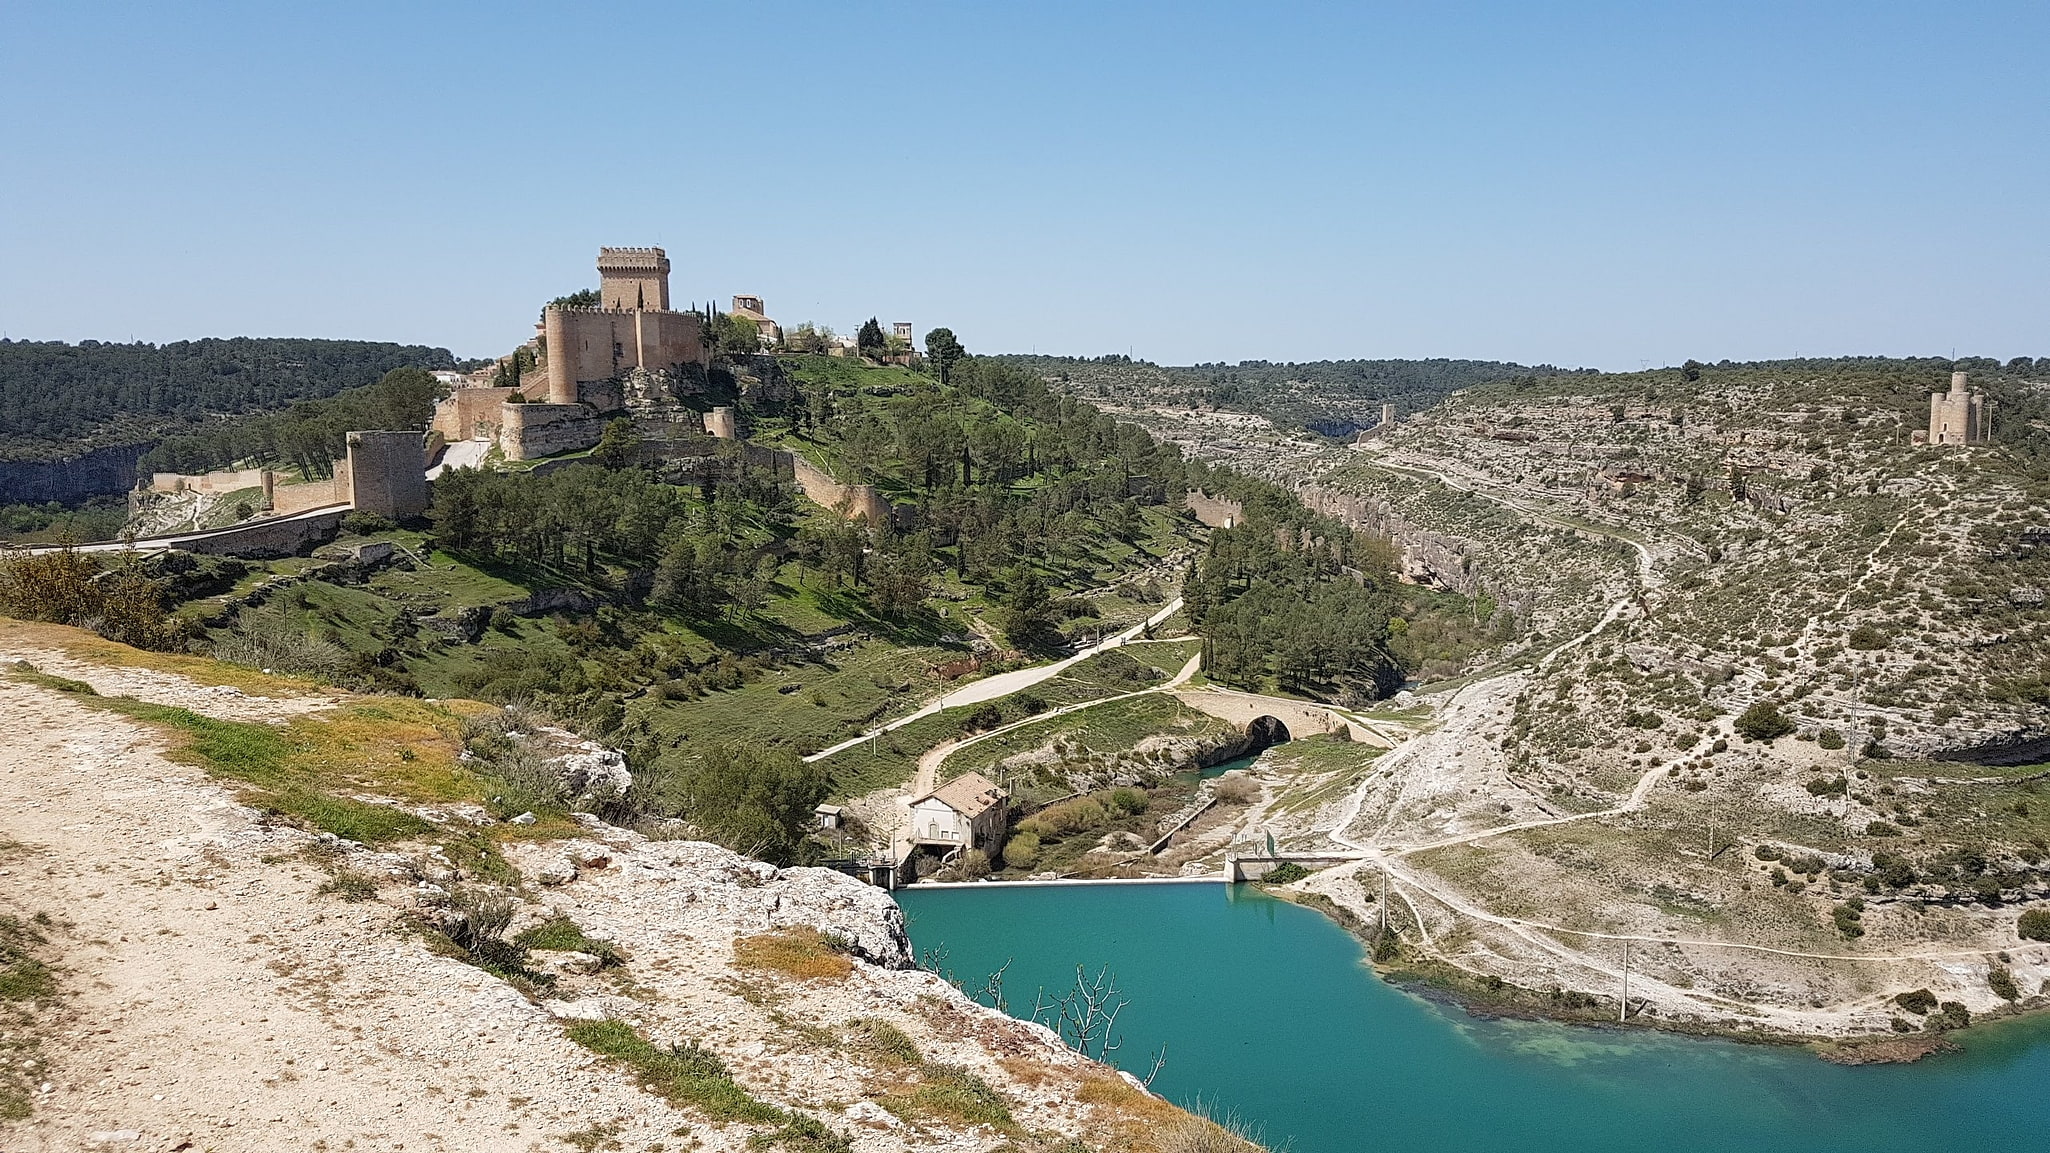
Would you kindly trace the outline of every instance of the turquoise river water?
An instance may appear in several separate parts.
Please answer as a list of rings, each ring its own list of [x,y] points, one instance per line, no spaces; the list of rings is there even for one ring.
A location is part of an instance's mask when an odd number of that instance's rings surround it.
[[[1272,1147],[1302,1153],[1403,1149],[1554,1151],[1949,1151],[2050,1149],[2050,1022],[2022,1021],[1969,1032],[1963,1051],[1904,1066],[1837,1067],[1801,1050],[1527,1022],[1484,1021],[1390,988],[1365,968],[1360,944],[1322,915],[1241,887],[1210,884],[1034,887],[992,884],[899,892],[918,948],[946,950],[945,966],[970,989],[1008,959],[1006,989],[1013,1013],[1029,1013],[1035,990],[1071,985],[1075,965],[1110,966],[1130,1002],[1119,1021],[1126,1040],[1118,1063],[1143,1075],[1153,1051],[1166,1044],[1168,1061],[1153,1087],[1179,1103],[1203,1102],[1215,1114],[1234,1113]]]

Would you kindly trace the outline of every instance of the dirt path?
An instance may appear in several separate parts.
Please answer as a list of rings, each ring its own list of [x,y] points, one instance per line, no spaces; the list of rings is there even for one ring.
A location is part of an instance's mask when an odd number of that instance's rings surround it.
[[[1176,597],[1147,620],[1060,661],[995,675],[972,682],[959,689],[944,693],[918,710],[857,736],[803,758],[807,762],[815,762],[860,745],[924,717],[936,714],[947,708],[987,702],[1029,688],[1060,674],[1079,662],[1132,641],[1148,628],[1158,625],[1182,609],[1182,598]]]

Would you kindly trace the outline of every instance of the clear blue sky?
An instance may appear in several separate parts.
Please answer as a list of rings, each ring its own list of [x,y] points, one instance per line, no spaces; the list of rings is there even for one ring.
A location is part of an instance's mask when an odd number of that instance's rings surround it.
[[[0,79],[0,327],[14,338],[148,340],[238,334],[392,338],[496,355],[526,337],[542,300],[592,283],[600,244],[663,244],[680,301],[755,292],[786,325],[813,318],[847,332],[868,316],[953,327],[972,351],[1128,352],[1162,361],[1457,355],[1634,369],[1642,362],[1862,353],[2050,356],[2050,3],[2030,2],[1511,3],[549,4],[100,4],[14,0],[6,6]]]

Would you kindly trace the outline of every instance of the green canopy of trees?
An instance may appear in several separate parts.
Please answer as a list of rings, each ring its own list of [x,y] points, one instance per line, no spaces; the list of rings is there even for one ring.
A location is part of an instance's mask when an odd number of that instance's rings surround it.
[[[257,414],[222,422],[204,431],[167,438],[142,457],[137,469],[144,474],[156,471],[195,473],[228,466],[250,458],[294,464],[309,476],[330,476],[333,462],[346,454],[346,432],[369,429],[424,429],[432,417],[435,402],[445,391],[427,370],[407,367],[391,370],[375,383],[324,399],[299,401],[279,412]]]
[[[457,365],[447,349],[363,341],[258,338],[185,340],[160,346],[146,343],[116,344],[87,340],[77,344],[0,340],[0,455],[34,458],[120,437],[143,439],[189,430],[236,415],[284,409],[291,404],[373,384],[396,368],[448,369]]]

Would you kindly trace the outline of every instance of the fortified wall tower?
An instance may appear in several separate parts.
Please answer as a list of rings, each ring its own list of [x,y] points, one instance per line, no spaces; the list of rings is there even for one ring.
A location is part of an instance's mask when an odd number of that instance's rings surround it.
[[[663,248],[655,247],[605,247],[600,249],[597,266],[600,276],[600,307],[604,309],[669,311],[669,263]]]
[[[1988,443],[1991,439],[1993,404],[1980,392],[1969,391],[1967,372],[1952,372],[1950,390],[1946,393],[1933,393],[1930,399],[1930,418],[1925,443],[1939,445],[1964,445]]]

